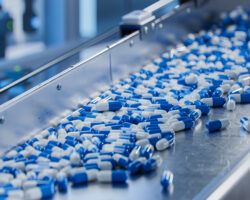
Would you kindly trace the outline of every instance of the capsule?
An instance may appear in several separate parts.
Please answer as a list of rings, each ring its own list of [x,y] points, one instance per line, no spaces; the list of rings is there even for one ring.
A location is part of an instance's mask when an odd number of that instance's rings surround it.
[[[226,102],[226,99],[223,97],[210,97],[208,98],[204,98],[200,100],[202,102],[206,104],[211,107],[216,107],[214,108],[219,107],[223,107]]]
[[[250,103],[250,93],[239,93],[235,94],[231,94],[229,97],[234,99],[236,102],[237,103],[243,104],[247,104]]]
[[[156,148],[158,151],[162,151],[168,148],[174,144],[174,138],[170,140],[167,139],[167,138],[163,138],[159,140],[156,144]]]
[[[43,185],[36,187],[30,188],[24,191],[24,195],[25,199],[29,200],[38,199],[44,199],[53,197],[54,193],[55,195],[55,191],[54,184],[53,183],[49,183],[51,184]]]
[[[85,171],[81,171],[74,173],[71,177],[71,179],[70,179],[74,186],[75,185],[79,185],[88,183],[88,182],[96,180],[96,177],[97,175],[95,170],[87,170]]]
[[[202,115],[206,115],[210,112],[210,108],[207,104],[203,103],[200,101],[195,101],[194,104],[195,108],[200,110]]]
[[[241,126],[248,132],[250,132],[250,123],[248,118],[246,117],[241,117],[240,122]]]
[[[0,190],[1,191],[0,194],[0,199],[23,199],[24,195],[24,194],[23,190],[16,188],[11,188],[7,189],[4,189],[4,191]]]
[[[164,189],[168,189],[173,183],[173,180],[174,176],[172,172],[168,170],[164,170],[164,171],[161,177],[161,181],[160,182],[162,186]]]
[[[35,187],[39,187],[40,186],[49,184],[49,181],[45,180],[39,180],[35,179],[37,180],[27,180],[22,183],[22,187],[23,189],[27,189]]]
[[[108,183],[125,183],[128,177],[127,176],[126,171],[122,170],[112,170],[114,171],[109,170],[105,170],[103,171],[99,171],[97,177],[97,178],[99,182]]]
[[[118,166],[122,167],[123,168],[127,168],[129,162],[129,158],[123,155],[119,154],[114,154],[113,157],[116,162],[117,162]]]
[[[194,121],[190,118],[185,119],[187,120],[173,122],[171,125],[172,129],[176,132],[185,130],[190,129],[194,126]]]
[[[148,160],[144,157],[141,157],[137,159],[132,161],[132,163],[131,161],[128,167],[129,172],[132,174],[136,174],[140,172],[143,167],[144,163]]]
[[[236,102],[235,102],[234,98],[229,98],[226,104],[226,109],[229,111],[231,111],[235,110],[236,106]]]
[[[198,83],[198,79],[197,75],[193,74],[191,74],[182,79],[178,80],[179,85],[180,84],[187,85],[196,85]]]
[[[95,105],[95,109],[98,111],[117,111],[121,109],[122,107],[122,103],[118,101],[106,101],[108,102],[104,101],[106,102],[99,102]]]
[[[67,189],[68,181],[67,176],[63,173],[58,173],[57,175],[57,179],[56,179],[59,192],[67,192],[68,188]]]
[[[213,132],[218,131],[224,129],[228,126],[229,126],[230,123],[228,119],[219,119],[221,120],[216,120],[210,121],[207,123],[206,124],[206,128],[207,128],[209,132]]]
[[[143,171],[144,172],[146,173],[156,170],[158,166],[157,160],[156,159],[152,157],[153,158],[149,158],[146,162],[144,162],[142,167]]]

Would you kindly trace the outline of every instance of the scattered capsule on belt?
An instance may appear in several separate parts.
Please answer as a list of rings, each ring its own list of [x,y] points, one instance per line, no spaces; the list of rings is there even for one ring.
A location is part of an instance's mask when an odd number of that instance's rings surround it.
[[[113,157],[114,159],[120,167],[125,168],[127,168],[129,162],[129,158],[123,155],[119,154],[114,154]]]
[[[25,199],[29,200],[38,199],[45,199],[50,198],[54,195],[55,191],[55,190],[54,186],[55,187],[53,183],[49,183],[51,184],[43,185],[36,187],[30,188],[24,191],[24,195]]]
[[[221,119],[217,120],[209,121],[210,122],[206,123],[206,128],[210,131],[208,132],[213,132],[218,131],[224,129],[228,126],[229,126],[230,123],[228,119]]]
[[[250,123],[248,118],[246,117],[241,117],[240,122],[242,127],[248,132],[250,132]]]
[[[57,180],[56,178],[58,189],[60,192],[67,192],[67,188],[68,182],[67,176],[63,173],[58,173],[57,176]]]
[[[122,107],[122,103],[118,101],[107,101],[103,102],[99,102],[95,105],[95,109],[98,111],[117,111],[121,109]]]
[[[190,118],[188,118],[182,121],[178,121],[174,122],[171,124],[171,128],[176,132],[185,130],[190,129],[194,126],[194,121]]]
[[[174,144],[174,138],[170,140],[167,139],[167,138],[163,138],[159,140],[156,144],[156,148],[158,151],[162,151],[168,148]]]
[[[211,107],[224,107],[222,106],[226,103],[226,99],[223,97],[210,97],[208,98],[204,98],[200,100],[202,102],[206,104]]]
[[[97,178],[99,182],[114,183],[125,183],[128,177],[127,176],[126,171],[122,170],[112,170],[114,171],[108,170],[102,170],[104,171],[99,171],[97,175]]]
[[[22,190],[18,188],[10,188],[5,191],[1,191],[0,194],[0,199],[23,199],[24,195],[24,194],[23,190]]]
[[[72,175],[71,179],[70,179],[73,184],[74,185],[78,185],[85,184],[96,179],[96,171],[94,170],[87,170],[85,171],[81,171],[77,172]]]
[[[234,99],[236,102],[237,103],[246,104],[250,103],[250,93],[238,93],[236,94],[230,94],[229,97]]]
[[[161,177],[161,181],[160,181],[163,188],[166,189],[170,187],[173,183],[173,178],[174,176],[172,172],[168,170],[165,170],[162,175]]]
[[[230,98],[229,96],[227,103],[226,104],[226,109],[230,111],[231,111],[235,110],[236,106],[236,102],[235,102],[234,98]]]

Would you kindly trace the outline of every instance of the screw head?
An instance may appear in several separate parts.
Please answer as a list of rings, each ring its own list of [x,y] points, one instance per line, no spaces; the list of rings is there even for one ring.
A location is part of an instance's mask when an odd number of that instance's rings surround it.
[[[134,44],[134,41],[132,39],[129,43],[129,45],[131,48]]]
[[[57,84],[56,88],[59,92],[62,88],[63,87],[59,84]]]
[[[151,28],[154,29],[155,29],[155,23],[153,21],[151,24]]]
[[[5,120],[4,116],[1,116],[0,119],[0,124],[2,124],[6,121]]]
[[[163,28],[163,24],[161,22],[159,25],[160,30],[161,29]]]

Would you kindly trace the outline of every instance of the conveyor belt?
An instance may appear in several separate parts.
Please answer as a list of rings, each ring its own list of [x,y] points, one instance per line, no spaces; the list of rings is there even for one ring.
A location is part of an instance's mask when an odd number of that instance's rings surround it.
[[[72,189],[66,194],[56,194],[55,199],[60,200],[68,199],[73,200],[80,199],[110,200],[145,199],[143,200],[162,199],[190,199],[194,198],[198,195],[203,198],[207,197],[211,191],[213,185],[207,185],[214,180],[218,183],[250,150],[250,134],[241,129],[239,121],[240,117],[249,115],[250,105],[240,105],[234,112],[230,112],[219,109],[213,109],[210,115],[206,117],[196,125],[195,130],[177,133],[175,147],[160,154],[164,160],[162,166],[157,171],[150,174],[130,178],[127,185],[114,185],[94,183],[81,187]],[[205,130],[204,125],[208,119],[222,118],[227,117],[231,122],[230,127],[223,131],[210,134]],[[174,173],[174,186],[172,194],[164,192],[160,184],[160,178],[162,171],[167,167]]]
[[[55,199],[82,199],[86,198],[93,199],[105,199],[109,200],[116,199],[187,199],[195,198],[198,194],[200,198],[207,197],[212,189],[211,184],[215,179],[217,183],[227,174],[231,172],[232,168],[250,151],[250,135],[240,129],[239,121],[240,117],[249,115],[250,105],[237,106],[236,112],[229,112],[224,110],[214,109],[208,117],[204,117],[193,130],[185,132],[181,132],[176,135],[176,143],[173,148],[161,154],[164,159],[163,166],[153,173],[145,176],[130,178],[127,185],[115,185],[92,183],[86,186],[77,188],[70,189],[67,194],[56,194]],[[78,77],[95,72],[97,74],[90,76],[90,80],[94,81],[98,80],[106,86],[132,71],[137,69],[131,69],[137,61],[137,67],[142,65],[142,57],[146,60],[152,58],[158,53],[166,49],[164,45],[169,44],[171,39],[166,38],[176,31],[176,43],[188,33],[198,30],[202,27],[203,20],[211,16],[207,10],[214,10],[215,14],[219,10],[230,9],[234,7],[237,2],[231,2],[223,8],[212,3],[206,7],[194,12],[193,15],[188,18],[186,27],[182,27],[178,20],[172,18],[163,23],[164,29],[150,32],[154,35],[141,35],[135,33],[116,45],[114,49],[109,47],[98,54],[97,60],[90,59],[88,62],[83,62],[51,79],[45,83],[20,97],[2,106],[0,110],[1,116],[6,117],[6,122],[1,125],[0,131],[9,134],[1,145],[5,150],[10,146],[11,141],[16,142],[31,132],[35,132],[35,128],[41,129],[47,126],[49,120],[60,113],[61,110],[72,108],[69,99],[73,97],[73,93],[81,93],[82,97],[86,97],[97,88],[93,83],[86,83],[86,81],[78,82],[75,78],[71,85],[67,84],[78,72]],[[221,132],[209,134],[204,130],[204,125],[208,119],[222,118],[223,117],[228,117],[232,123],[229,128]],[[162,170],[168,167],[174,174],[174,184],[173,193],[169,194],[162,191],[160,184],[160,177]],[[27,110],[27,119],[22,119],[21,113],[28,107],[30,102],[30,110]],[[155,43],[163,33],[170,33],[161,38],[161,45]],[[13,127],[14,121],[10,119],[16,114],[16,122],[17,126]],[[46,96],[45,102],[39,102],[39,97]],[[81,82],[81,90],[77,86],[74,91],[71,89]],[[186,15],[182,12],[180,15],[184,20]],[[112,59],[112,65],[109,64],[109,59]],[[216,2],[224,4],[224,0]],[[68,100],[64,99],[65,95],[69,97]],[[154,52],[148,56],[148,51]],[[249,6],[249,2],[242,1]],[[22,111],[17,113],[17,108]],[[23,123],[25,126],[19,128]],[[173,28],[168,31],[169,27]],[[204,11],[205,15],[201,15]],[[139,40],[142,36],[143,40]],[[175,24],[175,26],[169,26]]]

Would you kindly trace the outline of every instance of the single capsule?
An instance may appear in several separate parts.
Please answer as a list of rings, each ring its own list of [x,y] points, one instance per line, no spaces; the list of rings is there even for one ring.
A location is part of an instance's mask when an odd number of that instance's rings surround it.
[[[210,108],[207,104],[203,103],[202,102],[198,100],[199,101],[195,101],[194,104],[194,106],[195,108],[200,110],[202,114],[202,115],[206,115],[210,112]]]
[[[229,98],[226,104],[226,108],[228,111],[232,111],[235,110],[236,104],[235,100],[233,99],[235,98]]]
[[[145,172],[145,173],[153,171],[157,169],[158,165],[157,159],[156,159],[152,157],[153,158],[149,158],[146,162],[143,163],[142,169],[143,167],[143,172]]]
[[[129,158],[123,155],[119,154],[115,154],[114,153],[113,158],[117,163],[117,165],[121,167],[126,169],[128,167],[129,159]]]
[[[23,181],[22,185],[22,189],[24,189],[24,190],[29,188],[38,187],[44,185],[49,184],[49,181],[43,180],[39,180],[35,179],[37,180],[29,180]]]
[[[7,189],[5,190],[7,191],[1,191],[0,194],[0,199],[23,199],[24,195],[24,194],[23,190],[15,188],[9,188]]]
[[[98,111],[117,111],[121,109],[122,107],[122,103],[118,101],[107,101],[103,102],[99,102],[95,105],[95,109]]]
[[[84,171],[79,171],[75,173],[71,176],[71,179],[70,179],[73,184],[73,185],[77,185],[84,184],[88,183],[88,182],[96,180],[96,177],[97,175],[95,170],[88,170]]]
[[[206,128],[210,131],[208,132],[213,132],[218,131],[224,129],[228,126],[229,126],[230,123],[228,119],[219,119],[221,120],[217,120],[209,121],[210,122],[206,123]]]
[[[250,132],[250,123],[248,118],[246,117],[241,117],[240,122],[242,127],[248,132]]]
[[[236,103],[246,104],[250,103],[250,93],[240,93],[242,94],[238,93],[237,94],[233,94],[229,95],[229,97],[235,99]]]
[[[132,174],[136,174],[140,172],[143,167],[144,163],[148,160],[144,157],[141,157],[137,159],[132,161],[132,163],[131,161],[128,167],[129,172]]]
[[[126,171],[122,170],[112,170],[114,171],[108,170],[102,170],[104,171],[99,171],[97,175],[97,178],[99,182],[108,183],[125,183],[128,177],[127,176]]]
[[[55,194],[55,190],[54,185],[53,183],[50,183],[46,185],[42,185],[37,187],[30,188],[24,191],[24,195],[25,199],[29,200],[38,199],[45,199],[50,198]]]
[[[222,106],[226,103],[226,99],[223,97],[210,97],[208,98],[204,98],[200,100],[202,102],[206,104],[211,107],[224,107]]]
[[[174,176],[172,172],[168,170],[164,170],[164,171],[161,177],[161,181],[160,181],[162,186],[164,189],[168,189],[173,183],[173,180]]]
[[[97,164],[99,169],[102,170],[112,170],[113,169],[113,165],[111,161],[97,161],[97,163],[95,164]]]
[[[62,173],[58,173],[56,179],[59,192],[67,192],[67,191],[68,187],[67,189],[68,181],[67,177],[64,173],[60,172]]]
[[[163,138],[159,140],[156,144],[156,148],[158,151],[162,151],[168,148],[173,145],[175,140],[174,139],[173,137],[171,140],[166,139],[168,138]]]
[[[179,85],[180,84],[187,85],[193,85],[197,84],[198,80],[198,79],[197,75],[193,74],[191,74],[187,76],[182,79],[178,80]]]
[[[172,123],[171,124],[171,128],[176,132],[185,130],[190,129],[194,126],[194,121],[190,118],[185,119],[187,120],[180,121],[176,121]]]

